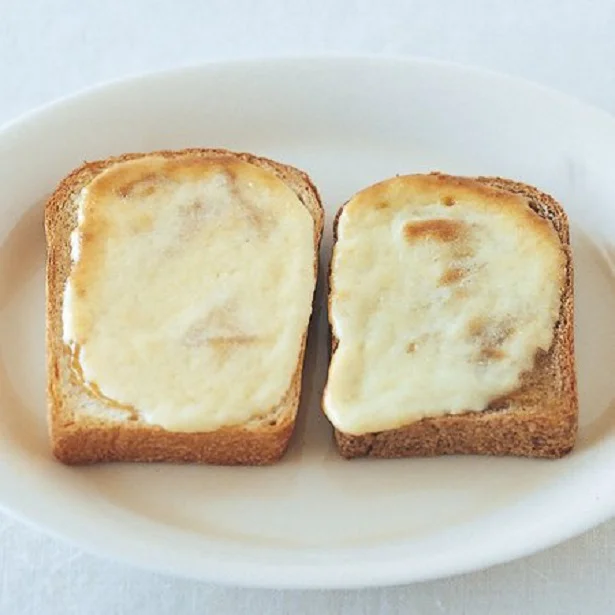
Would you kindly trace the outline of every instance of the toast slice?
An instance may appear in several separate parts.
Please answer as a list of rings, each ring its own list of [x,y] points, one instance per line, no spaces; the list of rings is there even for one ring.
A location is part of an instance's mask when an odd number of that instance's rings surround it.
[[[47,326],[48,415],[53,455],[67,465],[112,461],[156,461],[254,465],[275,462],[285,453],[292,432],[299,402],[306,337],[318,267],[318,253],[323,227],[323,211],[317,190],[305,173],[289,166],[250,154],[217,149],[191,149],[127,154],[81,165],[61,182],[45,207]]]
[[[345,458],[434,456],[447,454],[513,455],[514,456],[557,458],[567,454],[574,446],[579,416],[573,342],[573,277],[568,221],[562,207],[550,196],[530,186],[498,177],[456,177],[438,173],[401,177],[367,188],[344,205],[334,221],[334,249],[330,268],[329,321],[331,330],[331,364],[322,407],[332,423],[339,452]],[[376,229],[379,219],[401,234],[403,247],[392,256],[382,244],[374,247],[352,221],[358,211]],[[487,224],[488,235],[479,235],[479,244],[473,247],[451,221]],[[346,283],[353,278],[345,273],[366,264],[360,276],[369,294],[355,296]],[[416,285],[412,292],[401,293],[419,312],[410,312],[398,303],[386,287]],[[349,325],[348,310],[355,315],[364,309],[363,335]],[[504,326],[489,331],[489,319],[509,317]],[[386,308],[406,318],[399,322],[387,318]],[[418,216],[413,225],[400,227],[410,214]],[[461,339],[457,325],[467,327]],[[493,250],[482,249],[481,237]],[[433,311],[443,300],[447,308]],[[417,360],[405,362],[404,352]],[[389,327],[388,338],[378,329]],[[491,370],[491,384],[484,384]],[[374,327],[379,312],[384,315]]]

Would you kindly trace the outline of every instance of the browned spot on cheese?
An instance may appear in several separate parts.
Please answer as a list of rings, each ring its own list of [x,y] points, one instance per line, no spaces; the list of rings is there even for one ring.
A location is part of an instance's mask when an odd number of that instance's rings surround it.
[[[389,206],[389,202],[385,200],[380,200],[375,203],[374,208],[378,210],[383,210],[388,208]]]
[[[471,337],[483,337],[490,345],[501,345],[514,333],[515,329],[513,321],[499,322],[495,322],[486,317],[477,317],[468,323],[468,332]]]
[[[488,321],[485,317],[479,317],[472,319],[468,325],[468,332],[470,336],[475,337],[483,335],[486,329]]]
[[[406,347],[406,352],[409,353],[409,354],[414,352],[417,348],[417,344],[414,342],[410,342]]]
[[[473,319],[468,326],[468,332],[470,336],[476,340],[479,346],[475,360],[479,363],[485,363],[502,360],[507,356],[502,347],[505,341],[513,334],[515,330],[512,322],[495,322],[485,317]]]
[[[468,298],[469,296],[469,292],[467,288],[460,287],[456,287],[452,294],[452,296],[453,300],[458,301],[460,301]]]
[[[442,202],[445,206],[450,207],[454,205],[455,205],[455,198],[449,195],[447,195],[443,197]]]
[[[466,270],[462,268],[449,268],[440,278],[438,285],[441,286],[446,286],[451,285],[461,280],[466,274]]]
[[[465,227],[464,223],[456,220],[436,219],[424,220],[406,223],[404,227],[404,235],[407,241],[411,242],[419,240],[431,240],[446,243],[455,242],[464,237],[465,233]]]
[[[478,362],[487,362],[501,360],[506,356],[506,353],[499,348],[495,346],[483,346],[480,350],[478,357]]]
[[[245,345],[257,342],[260,338],[256,335],[246,334],[233,322],[233,306],[227,305],[214,309],[204,317],[194,322],[185,334],[182,341],[185,346],[192,347],[200,347],[207,345],[217,348],[227,348]]]
[[[156,191],[157,186],[161,181],[166,179],[159,173],[153,172],[149,172],[136,177],[125,182],[117,186],[115,190],[119,196],[126,198],[136,196],[148,196],[152,194]]]
[[[261,238],[265,238],[269,234],[272,222],[271,218],[267,217],[262,210],[253,203],[250,198],[245,196],[242,186],[235,169],[229,166],[225,171],[231,194],[233,198],[257,233]]]

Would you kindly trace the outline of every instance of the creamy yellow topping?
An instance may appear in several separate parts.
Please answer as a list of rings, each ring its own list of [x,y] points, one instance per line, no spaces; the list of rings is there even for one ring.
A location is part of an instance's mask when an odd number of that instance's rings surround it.
[[[397,428],[425,417],[486,409],[490,402],[519,387],[521,374],[533,368],[537,349],[549,350],[560,308],[560,298],[565,272],[565,256],[550,224],[531,210],[524,198],[462,183],[453,191],[435,176],[404,176],[378,184],[359,193],[346,205],[339,220],[338,239],[333,253],[330,317],[339,345],[333,356],[324,399],[325,412],[337,428],[352,435]]]
[[[257,420],[275,410],[292,382],[309,317],[314,283],[314,230],[312,217],[295,193],[272,173],[238,159],[189,156],[173,159],[151,156],[114,165],[96,177],[78,196],[78,224],[71,237],[73,266],[65,290],[63,309],[64,341],[77,355],[79,369],[85,384],[108,402],[131,408],[146,421],[174,431],[207,431]]]

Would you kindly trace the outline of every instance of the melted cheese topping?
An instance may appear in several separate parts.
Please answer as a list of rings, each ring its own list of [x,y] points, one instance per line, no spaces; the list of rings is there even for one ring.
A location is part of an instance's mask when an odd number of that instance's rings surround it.
[[[188,156],[173,160],[153,156],[116,164],[96,177],[78,196],[78,224],[71,237],[73,266],[66,285],[63,308],[64,342],[71,347],[76,368],[88,390],[113,407],[130,408],[146,421],[174,431],[206,431],[259,419],[274,411],[291,385],[310,314],[314,283],[314,247],[313,218],[293,191],[269,171],[235,159]]]
[[[345,207],[338,223],[338,237],[332,261],[331,323],[339,344],[333,355],[324,400],[324,410],[337,429],[355,435],[398,428],[425,417],[486,409],[490,402],[518,388],[521,374],[533,368],[537,349],[549,350],[558,316],[565,271],[565,256],[550,224],[532,211],[524,198],[493,190],[467,180],[454,185],[440,176],[403,176],[360,191]]]

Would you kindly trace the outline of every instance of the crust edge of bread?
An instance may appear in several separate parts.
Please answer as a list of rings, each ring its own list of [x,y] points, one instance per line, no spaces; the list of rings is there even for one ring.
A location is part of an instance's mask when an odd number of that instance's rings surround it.
[[[59,245],[56,236],[56,214],[72,195],[96,175],[113,164],[150,155],[173,157],[189,155],[217,157],[234,157],[267,169],[291,187],[311,214],[314,221],[314,287],[316,285],[319,263],[319,250],[324,224],[324,212],[318,191],[306,173],[294,167],[248,153],[236,152],[219,148],[190,148],[179,150],[161,150],[143,153],[130,153],[84,163],[69,174],[61,181],[45,205],[45,230],[47,246],[46,279],[46,312],[47,385],[48,423],[53,455],[60,461],[68,465],[115,461],[153,462],[157,461],[203,463],[218,465],[260,465],[273,463],[282,457],[290,442],[300,401],[301,385],[309,323],[304,332],[296,369],[274,424],[266,422],[257,425],[225,427],[214,431],[193,433],[173,432],[139,421],[107,421],[91,418],[75,420],[73,411],[62,390],[59,357],[62,345],[56,337],[61,334],[61,327],[53,324],[59,317],[55,312],[53,298],[56,293],[63,293],[63,282],[59,276],[56,260],[60,251],[69,249],[68,244]],[[309,194],[309,204],[302,192]]]
[[[574,448],[578,426],[578,400],[574,353],[574,275],[570,243],[568,219],[561,205],[549,195],[529,185],[500,177],[458,177],[436,172],[431,174],[444,181],[480,183],[487,188],[519,194],[527,199],[533,210],[551,223],[558,236],[566,257],[566,277],[561,297],[560,314],[556,326],[556,331],[549,355],[559,358],[557,365],[561,378],[557,399],[541,407],[487,410],[425,418],[397,429],[359,435],[348,434],[334,427],[334,436],[340,455],[345,458],[367,457],[388,458],[425,457],[462,454],[548,458],[562,458]],[[331,357],[339,343],[329,322]],[[337,241],[337,227],[344,205],[338,211],[334,221],[333,247]],[[329,289],[332,288],[332,260],[329,265]]]

